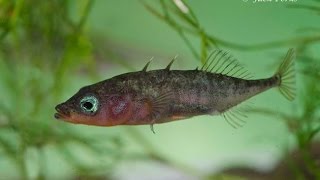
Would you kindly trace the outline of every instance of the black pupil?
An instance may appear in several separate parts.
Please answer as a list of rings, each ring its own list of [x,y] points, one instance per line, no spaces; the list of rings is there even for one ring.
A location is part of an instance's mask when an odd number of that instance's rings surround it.
[[[84,108],[88,110],[91,110],[93,108],[93,104],[90,102],[85,102],[83,105]]]

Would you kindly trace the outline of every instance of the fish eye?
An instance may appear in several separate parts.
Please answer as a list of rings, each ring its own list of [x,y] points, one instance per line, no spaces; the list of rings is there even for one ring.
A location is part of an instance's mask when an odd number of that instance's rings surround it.
[[[95,113],[98,109],[98,107],[99,103],[97,98],[91,95],[92,96],[87,96],[83,97],[80,101],[80,106],[83,112],[87,114],[91,114]]]

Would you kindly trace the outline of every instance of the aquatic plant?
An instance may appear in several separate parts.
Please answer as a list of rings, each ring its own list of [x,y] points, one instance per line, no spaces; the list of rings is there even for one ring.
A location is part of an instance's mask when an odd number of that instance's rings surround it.
[[[183,40],[190,50],[195,58],[196,59],[200,59],[203,64],[208,57],[208,51],[214,47],[225,45],[223,46],[239,46],[232,43],[222,40],[215,36],[209,35],[201,25],[198,19],[192,9],[188,4],[183,1],[179,0],[171,1],[160,0],[157,5],[152,6],[149,4],[143,1],[142,2],[148,11],[158,18],[166,23],[175,30],[178,34]],[[200,39],[200,49],[196,48],[199,46],[192,44],[190,39],[190,35],[194,36]],[[160,10],[155,7],[161,7]]]
[[[31,179],[44,179],[50,175],[54,159],[62,161],[68,164],[65,168],[69,168],[65,175],[77,174],[89,176],[102,171],[105,175],[105,169],[111,169],[121,153],[122,144],[118,137],[106,136],[103,140],[92,136],[87,136],[78,130],[52,121],[52,116],[56,102],[62,97],[67,86],[71,85],[69,76],[77,71],[83,65],[94,68],[95,62],[92,57],[91,41],[86,33],[85,24],[94,1],[89,0],[79,1],[46,1],[36,0],[28,1],[21,0],[17,1],[0,1],[0,85],[1,98],[0,107],[0,153],[2,170],[9,166],[15,169],[8,178]],[[0,171],[1,178],[5,178],[7,172]],[[91,76],[95,76],[95,71],[91,71]],[[81,154],[86,153],[85,159]]]
[[[104,132],[93,132],[71,126],[67,124],[54,122],[53,117],[55,105],[72,93],[71,88],[76,89],[77,83],[94,79],[98,76],[96,69],[97,65],[94,52],[96,46],[89,35],[86,23],[94,2],[90,0],[72,1],[55,0],[51,1],[31,0],[4,1],[0,2],[0,139],[0,176],[11,175],[7,178],[34,179],[45,179],[57,175],[88,179],[95,177],[108,178],[112,170],[117,167],[119,160],[127,160],[155,161],[196,177],[207,179],[214,179],[215,177],[203,175],[192,167],[175,161],[165,156],[142,134],[135,128],[126,128],[126,134],[135,141],[144,153],[126,152],[126,145],[121,135]],[[196,59],[204,63],[210,50],[214,47],[225,47],[246,50],[260,50],[266,48],[284,46],[299,46],[299,75],[300,79],[298,98],[296,107],[300,113],[289,115],[257,109],[257,113],[274,116],[285,121],[295,138],[299,148],[303,150],[306,161],[311,171],[318,176],[319,170],[314,160],[310,159],[309,148],[320,130],[319,119],[319,85],[313,81],[319,78],[320,67],[315,65],[318,61],[317,57],[310,55],[309,45],[319,43],[319,36],[315,35],[293,39],[252,45],[245,45],[223,40],[217,36],[209,34],[204,28],[190,6],[185,1],[168,1],[162,0],[154,2],[144,1],[143,4],[149,12],[172,27],[184,41]],[[200,40],[200,45],[192,44],[190,36],[195,37]],[[130,65],[124,63],[125,67],[132,71]],[[297,168],[297,176],[304,176]]]
[[[297,113],[285,114],[257,108],[250,110],[251,113],[258,113],[262,115],[267,115],[279,118],[280,117],[287,125],[293,135],[294,135],[298,150],[302,152],[302,159],[304,160],[308,174],[299,170],[295,164],[291,163],[293,170],[296,174],[296,177],[305,178],[312,177],[320,179],[320,166],[315,162],[319,159],[312,159],[310,152],[311,145],[315,140],[316,135],[320,132],[320,118],[319,114],[320,96],[320,87],[318,83],[313,83],[319,78],[320,66],[318,66],[320,57],[310,56],[311,52],[307,50],[314,44],[318,44],[320,40],[318,35],[314,34],[303,37],[299,37],[292,39],[275,41],[251,45],[239,44],[223,40],[209,34],[201,27],[200,23],[193,12],[190,6],[182,0],[172,1],[167,1],[161,0],[158,5],[162,8],[160,10],[155,7],[143,2],[145,7],[155,16],[166,23],[171,27],[179,34],[196,58],[204,62],[207,56],[208,51],[213,48],[226,47],[244,50],[260,50],[268,48],[272,48],[282,46],[293,46],[298,48],[298,55],[297,59],[298,63],[297,71],[299,79],[298,88],[298,99],[295,106]],[[317,5],[294,4],[287,7],[294,8],[304,9],[319,13],[320,9]],[[186,34],[194,36],[201,40],[201,45],[198,51],[187,38]],[[303,28],[317,32],[320,30],[316,27]],[[290,156],[287,160],[290,165]],[[201,55],[197,52],[200,51]]]

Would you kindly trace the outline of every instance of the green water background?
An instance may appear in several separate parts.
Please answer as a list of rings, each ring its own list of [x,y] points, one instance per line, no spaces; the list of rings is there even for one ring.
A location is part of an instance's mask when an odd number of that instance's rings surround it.
[[[54,177],[69,178],[80,172],[61,154],[64,148],[57,148],[62,137],[55,137],[53,141],[45,135],[48,129],[71,129],[84,137],[99,140],[98,144],[111,144],[101,156],[90,152],[84,147],[70,143],[69,152],[80,159],[76,164],[84,164],[86,172],[95,172],[92,167],[106,159],[108,166],[104,168],[112,176],[128,177],[132,176],[165,177],[176,173],[182,177],[202,176],[231,165],[242,165],[265,170],[271,169],[286,152],[297,144],[286,123],[277,116],[272,117],[261,114],[250,114],[243,128],[233,129],[221,116],[200,116],[185,120],[155,126],[156,135],[151,132],[149,126],[115,127],[98,127],[69,124],[53,119],[55,105],[67,99],[83,86],[123,73],[141,69],[150,58],[154,57],[149,69],[164,68],[174,56],[179,55],[171,69],[193,69],[201,64],[200,59],[196,59],[179,35],[168,25],[154,16],[138,1],[120,0],[96,1],[93,4],[86,20],[80,40],[70,43],[83,43],[81,47],[62,57],[46,59],[43,54],[34,61],[32,55],[28,58],[16,59],[24,56],[20,54],[29,52],[23,47],[34,42],[21,43],[20,49],[12,54],[19,54],[9,57],[4,55],[4,51],[0,54],[2,83],[0,88],[2,103],[12,114],[22,118],[24,135],[19,129],[1,129],[1,139],[8,140],[11,148],[17,148],[16,153],[21,155],[20,162],[24,168],[14,161],[5,150],[0,152],[0,177],[21,177],[21,169],[25,169],[25,175],[30,179],[41,177],[53,178]],[[315,35],[317,32],[303,28],[316,27],[319,17],[317,13],[302,9],[288,8],[288,5],[297,4],[301,2],[274,2],[256,3],[239,0],[225,1],[221,0],[187,1],[197,17],[204,31],[221,39],[245,46],[253,46],[263,43]],[[222,47],[232,54],[257,78],[264,78],[272,76],[288,48],[299,46],[293,43],[254,50],[229,47]],[[300,98],[293,102],[287,101],[277,90],[273,89],[254,97],[250,106],[290,114],[299,113]],[[151,160],[138,160],[148,158],[149,151],[155,151],[172,162],[173,166],[160,165]],[[59,66],[46,67],[46,60],[59,64],[64,60],[68,62],[59,78],[59,85],[55,86],[56,70]],[[77,20],[86,0],[79,3],[70,3],[72,17]],[[45,89],[46,94],[41,101],[33,99],[33,90],[27,90],[33,86],[37,89]],[[16,45],[20,45],[18,31],[8,35],[3,41],[14,41]],[[188,36],[195,47],[200,51],[200,39],[193,36]],[[16,92],[9,88],[7,83],[14,76],[11,83],[21,84]],[[316,57],[319,48],[316,44],[307,52]],[[32,114],[35,101],[41,104],[36,113]],[[13,62],[14,74],[8,67],[6,62]],[[115,156],[121,161],[109,161],[110,156]],[[315,1],[303,1],[304,4],[320,4]],[[155,7],[159,9],[157,2],[147,2]],[[298,75],[298,88],[303,79]],[[20,142],[25,142],[21,151]],[[105,171],[99,169],[99,175]],[[5,49],[5,42],[0,47]],[[34,140],[36,135],[40,140]],[[117,148],[118,140],[121,145]],[[41,151],[37,142],[41,144]],[[34,125],[40,122],[41,126]],[[5,119],[11,119],[4,115]],[[87,171],[86,166],[91,167]]]

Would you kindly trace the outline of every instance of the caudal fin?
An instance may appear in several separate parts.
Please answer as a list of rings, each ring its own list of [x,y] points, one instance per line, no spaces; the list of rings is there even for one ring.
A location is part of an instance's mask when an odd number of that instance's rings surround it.
[[[275,78],[276,76],[279,80],[279,83],[278,88],[280,92],[284,97],[290,101],[294,100],[296,94],[295,93],[295,71],[294,67],[295,51],[292,47],[291,49],[289,49],[283,61],[279,67],[276,73],[275,74]]]

